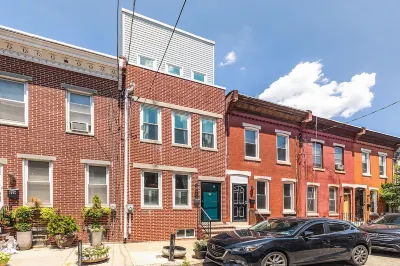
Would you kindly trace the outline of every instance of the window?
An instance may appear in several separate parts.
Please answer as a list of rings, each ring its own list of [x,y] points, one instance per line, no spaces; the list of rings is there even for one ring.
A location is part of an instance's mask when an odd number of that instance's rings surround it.
[[[335,187],[329,187],[329,212],[332,213],[337,213],[337,188]]]
[[[155,172],[142,172],[142,207],[161,207],[162,205],[162,184],[161,173]]]
[[[166,68],[168,73],[179,76],[182,76],[182,68],[174,65],[168,64],[166,64]]]
[[[308,186],[307,189],[307,208],[308,212],[315,213],[317,212],[317,187],[313,186]]]
[[[139,55],[138,58],[139,65],[143,66],[147,68],[154,69],[156,68],[155,61],[155,59],[150,58],[142,56]]]
[[[23,83],[5,80],[0,80],[0,122],[26,126],[28,123],[28,109],[27,102],[28,104],[27,89],[27,85]]]
[[[258,130],[246,129],[245,130],[245,156],[248,157],[254,158],[258,158],[259,151],[258,150]]]
[[[362,173],[365,175],[370,175],[370,154],[369,152],[363,151],[362,154]]]
[[[281,134],[277,135],[277,160],[280,161],[285,162],[289,162],[289,137],[286,135],[279,135]]]
[[[94,121],[93,112],[94,108],[93,107],[93,96],[89,95],[78,94],[68,91],[67,94],[68,104],[67,109],[68,107],[67,124],[67,131],[86,133],[93,134],[94,130],[94,126],[93,125]]]
[[[257,210],[269,211],[269,182],[267,181],[257,181],[257,197],[256,206]]]
[[[313,232],[313,235],[323,235],[324,233],[324,227],[323,223],[319,223],[314,225],[313,225],[306,229],[305,231],[308,231]]]
[[[24,163],[25,168],[24,171],[24,183],[26,189],[24,189],[24,204],[28,203],[32,197],[37,198],[45,205],[52,205],[52,162],[37,161],[33,161],[25,160]]]
[[[141,112],[141,140],[148,140],[157,142],[161,142],[161,109],[145,105],[142,105]]]
[[[371,190],[370,193],[370,213],[377,213],[377,207],[378,195],[377,191],[373,190]]]
[[[87,205],[91,204],[92,199],[96,194],[100,197],[102,204],[107,205],[109,204],[109,188],[108,190],[109,182],[109,177],[108,168],[103,166],[98,166],[86,165],[86,183],[87,187],[86,198],[86,203]]]
[[[177,113],[173,113],[172,115],[173,127],[173,143],[175,144],[190,145],[191,134],[190,130],[190,126],[191,122],[190,115],[186,114]]]
[[[193,238],[195,236],[195,232],[194,229],[178,229],[176,232],[176,238]]]
[[[294,211],[294,184],[292,183],[285,183],[284,186],[284,210]]]
[[[380,154],[379,157],[379,172],[381,177],[386,177],[386,156]]]
[[[312,150],[313,158],[313,167],[318,168],[323,168],[323,160],[322,149],[322,145],[321,143],[313,142],[313,147],[312,145],[313,151]]]
[[[344,170],[343,165],[344,165],[343,160],[343,148],[338,146],[335,146],[334,149],[335,168],[335,170]]]
[[[197,81],[202,82],[206,82],[206,75],[204,74],[202,74],[198,72],[192,71],[192,78]]]
[[[173,207],[176,208],[191,208],[191,179],[189,175],[179,174],[174,174],[173,179],[173,189],[174,197],[173,195],[174,200]]]
[[[202,118],[201,119],[201,147],[205,148],[209,148],[216,149],[217,145],[216,144],[216,121],[212,119]]]
[[[328,224],[330,231],[330,233],[334,233],[338,232],[345,231],[350,227],[345,225],[346,224],[336,223],[330,223]]]

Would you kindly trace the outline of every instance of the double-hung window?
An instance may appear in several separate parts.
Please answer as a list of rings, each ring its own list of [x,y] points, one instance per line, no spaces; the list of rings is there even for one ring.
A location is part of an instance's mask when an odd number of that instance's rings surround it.
[[[258,130],[249,129],[245,129],[245,156],[247,157],[254,158],[258,158],[259,151],[258,150]]]
[[[308,186],[307,189],[307,211],[310,213],[316,213],[317,211],[317,187],[315,186]]]
[[[206,75],[195,71],[192,71],[192,76],[193,80],[194,80],[205,83],[206,81]]]
[[[31,198],[37,198],[41,201],[43,205],[51,206],[53,204],[52,181],[52,162],[44,161],[40,161],[24,160],[24,187],[27,189],[24,189],[24,204],[30,202]]]
[[[174,144],[191,146],[191,130],[190,132],[191,124],[191,118],[189,114],[177,113],[173,113],[172,115],[173,129],[173,142]]]
[[[337,188],[335,187],[329,187],[329,212],[332,213],[337,213]]]
[[[284,199],[284,211],[294,211],[294,183],[284,183],[284,191],[283,195]]]
[[[182,68],[178,66],[170,64],[167,63],[166,66],[167,73],[168,73],[178,76],[182,76]]]
[[[269,211],[269,182],[267,181],[257,181],[257,192],[256,207],[258,211],[262,212],[264,211],[265,212]]]
[[[94,118],[93,111],[94,113],[93,95],[88,95],[80,94],[68,91],[67,92],[67,101],[68,99],[67,108],[67,131],[72,132],[77,132],[81,133],[94,134]]]
[[[323,168],[323,151],[322,144],[318,142],[313,142],[312,145],[313,166],[313,167],[318,168]]]
[[[144,140],[161,143],[161,109],[159,108],[154,107],[146,105],[142,105],[141,110],[141,140]]]
[[[344,162],[343,157],[344,151],[343,147],[337,146],[335,146],[334,149],[335,168],[335,170],[340,171],[344,171]]]
[[[0,123],[17,125],[26,126],[28,125],[28,107],[27,84],[19,82],[12,81],[0,79]]]
[[[289,137],[288,135],[278,134],[277,135],[277,161],[280,162],[289,162]]]
[[[144,208],[158,207],[162,207],[162,182],[161,173],[157,172],[143,171],[142,174],[141,178],[142,188],[142,193],[141,207]]]
[[[86,205],[91,204],[91,200],[96,194],[100,197],[102,204],[109,205],[109,171],[108,167],[100,166],[86,165],[86,186],[87,184],[86,193]]]
[[[138,64],[142,66],[147,68],[154,69],[156,68],[156,63],[155,59],[154,59],[147,57],[139,55],[138,56]]]
[[[173,207],[176,208],[187,208],[185,209],[191,208],[191,179],[190,175],[184,174],[174,174],[173,179]]]
[[[379,153],[379,171],[380,177],[385,177],[387,176],[386,169],[386,158],[387,154],[383,153]]]
[[[204,148],[216,149],[217,148],[216,137],[216,120],[208,118],[201,118],[200,127],[201,125],[201,147]]]
[[[371,190],[370,193],[370,213],[374,213],[373,214],[377,213],[378,194],[379,193],[375,190]]]
[[[370,167],[370,150],[362,149],[361,148],[362,154],[362,171],[363,175],[365,175],[369,176],[371,174]]]

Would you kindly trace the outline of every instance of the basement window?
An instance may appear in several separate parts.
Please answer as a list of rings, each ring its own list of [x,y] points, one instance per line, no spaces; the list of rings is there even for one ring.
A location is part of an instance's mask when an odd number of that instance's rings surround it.
[[[195,236],[195,230],[193,229],[177,229],[176,234],[176,238],[194,238]]]

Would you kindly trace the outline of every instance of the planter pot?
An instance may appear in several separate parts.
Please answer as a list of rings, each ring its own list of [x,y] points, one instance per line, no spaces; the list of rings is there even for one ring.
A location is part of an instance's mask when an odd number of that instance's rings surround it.
[[[26,232],[17,232],[17,239],[18,245],[20,250],[26,250],[31,248],[32,244],[32,231],[28,231]]]
[[[174,258],[181,258],[185,257],[186,253],[186,248],[179,246],[175,246],[174,253]],[[170,247],[168,246],[164,246],[162,252],[163,255],[165,256],[169,256]]]
[[[205,259],[206,254],[207,252],[206,250],[204,251],[197,250],[196,252],[196,250],[194,251],[196,259]]]
[[[103,233],[102,231],[98,232],[91,232],[91,244],[93,247],[97,247],[101,245]]]
[[[65,248],[70,247],[75,239],[75,234],[71,234],[67,235],[58,235],[55,237],[54,238],[56,243],[59,248]]]
[[[0,263],[0,266],[6,266],[8,262],[4,262],[6,263]]]

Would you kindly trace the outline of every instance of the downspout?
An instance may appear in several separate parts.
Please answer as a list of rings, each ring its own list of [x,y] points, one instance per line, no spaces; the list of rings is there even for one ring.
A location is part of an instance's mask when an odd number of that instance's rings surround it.
[[[304,168],[305,195],[304,193],[305,199],[305,203],[304,214],[303,218],[307,216],[307,173],[308,175],[307,166],[308,168],[307,159],[307,154],[305,154],[304,150],[304,141],[301,143],[301,140],[299,140],[299,150],[300,154],[305,156],[302,158],[304,156],[300,156],[301,164],[302,165],[304,165],[305,170]],[[308,110],[307,111],[306,117],[302,121],[300,127],[300,131],[302,136],[307,124],[312,121],[313,115],[312,116],[312,111]],[[300,191],[300,182],[297,182],[298,186],[299,186],[298,191]],[[301,200],[297,194],[296,200],[297,198],[301,203]],[[300,168],[299,173],[303,172]]]

